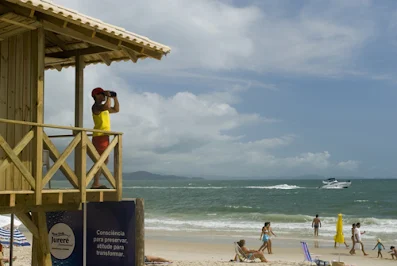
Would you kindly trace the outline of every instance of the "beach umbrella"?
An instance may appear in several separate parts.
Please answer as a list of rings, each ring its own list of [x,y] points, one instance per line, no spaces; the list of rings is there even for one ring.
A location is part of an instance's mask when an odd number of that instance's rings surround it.
[[[334,239],[335,243],[339,243],[344,244],[345,242],[343,232],[343,225],[342,214],[338,214],[338,218],[336,226],[336,236],[335,234]],[[340,260],[340,252],[339,254],[339,262]]]
[[[13,239],[13,245],[16,246],[30,246],[30,244],[27,239],[26,237],[19,229],[15,228],[14,230]],[[8,228],[3,228],[5,227],[1,228],[0,229],[0,243],[4,246],[10,246],[11,238],[11,230]]]

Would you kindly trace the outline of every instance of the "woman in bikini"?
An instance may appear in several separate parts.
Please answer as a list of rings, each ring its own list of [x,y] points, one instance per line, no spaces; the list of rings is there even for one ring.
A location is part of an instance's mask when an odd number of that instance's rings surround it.
[[[268,243],[267,247],[268,251],[268,254],[273,254],[272,249],[272,240],[271,242],[272,234],[275,238],[276,236],[272,230],[271,225],[271,224],[272,223],[268,222],[267,230],[269,238],[268,236]]]
[[[269,237],[267,229],[267,227],[269,224],[269,222],[266,222],[262,228],[260,238],[261,241],[263,241],[263,243],[259,249],[259,251],[264,251],[268,245],[268,241]]]

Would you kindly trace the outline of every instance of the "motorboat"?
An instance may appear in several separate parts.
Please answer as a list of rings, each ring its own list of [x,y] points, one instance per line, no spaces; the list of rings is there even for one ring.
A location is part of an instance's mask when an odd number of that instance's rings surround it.
[[[346,181],[339,181],[335,178],[330,178],[322,181],[324,185],[319,188],[324,189],[342,189],[347,188],[351,186],[351,182],[350,180]]]

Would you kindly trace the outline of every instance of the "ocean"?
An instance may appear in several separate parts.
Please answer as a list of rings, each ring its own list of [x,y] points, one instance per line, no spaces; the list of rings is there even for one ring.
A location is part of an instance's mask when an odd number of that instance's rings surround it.
[[[124,197],[139,197],[145,199],[145,225],[147,230],[158,230],[165,231],[229,233],[236,237],[247,237],[258,238],[264,222],[270,221],[274,232],[278,237],[293,238],[308,238],[314,234],[310,224],[317,213],[322,221],[322,227],[320,231],[320,238],[332,241],[335,234],[338,213],[342,213],[344,222],[344,235],[350,240],[352,223],[360,222],[362,231],[366,231],[365,240],[380,238],[384,241],[397,242],[397,199],[396,194],[397,180],[353,180],[350,188],[339,190],[329,190],[317,189],[321,185],[321,180],[262,180],[218,181],[211,180],[189,181],[124,181]]]
[[[168,181],[155,180],[147,181],[124,181],[123,198],[145,198],[145,228],[148,232],[153,231],[167,232],[169,234],[180,232],[223,234],[231,235],[235,237],[258,238],[264,222],[270,221],[274,232],[278,237],[304,239],[311,237],[313,233],[310,223],[317,213],[322,221],[319,238],[332,241],[335,234],[336,222],[338,213],[342,213],[344,222],[344,236],[350,241],[350,228],[352,223],[360,222],[362,231],[366,231],[365,240],[381,238],[383,242],[389,242],[397,244],[397,199],[396,194],[397,180],[389,179],[387,180],[352,180],[352,187],[341,190],[323,190],[318,188],[321,184],[321,180],[224,180],[220,181],[212,180],[198,180]],[[5,219],[5,217],[0,217],[0,222]],[[62,182],[56,180],[61,187]]]

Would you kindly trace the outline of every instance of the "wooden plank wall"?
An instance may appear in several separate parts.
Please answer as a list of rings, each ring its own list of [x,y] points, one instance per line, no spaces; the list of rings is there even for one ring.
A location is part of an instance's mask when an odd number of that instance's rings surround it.
[[[31,70],[36,69],[37,59],[37,44],[32,43],[37,41],[37,31],[30,31],[19,35],[11,37],[0,42],[0,117],[2,118],[19,120],[24,121],[33,121],[35,117],[34,115],[36,103],[35,94],[37,83],[36,79],[37,73]],[[0,173],[0,191],[5,190],[21,190],[30,189],[28,184],[12,163],[6,170]],[[12,149],[31,129],[29,126],[8,124],[0,123],[0,133],[7,141]],[[24,149],[19,156],[25,166],[31,171],[32,169],[32,160],[35,156],[32,153],[32,141]],[[4,152],[0,148],[0,164],[4,157]]]

